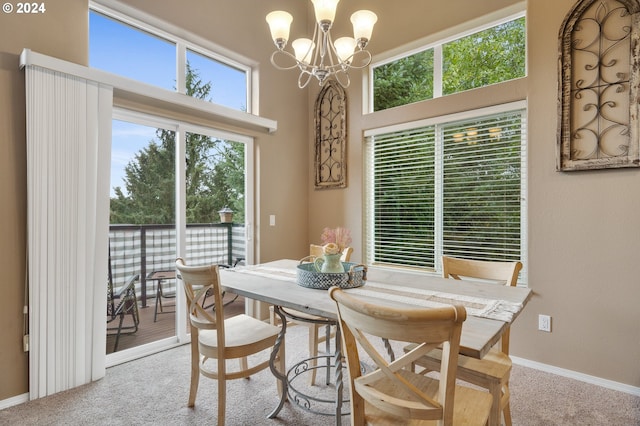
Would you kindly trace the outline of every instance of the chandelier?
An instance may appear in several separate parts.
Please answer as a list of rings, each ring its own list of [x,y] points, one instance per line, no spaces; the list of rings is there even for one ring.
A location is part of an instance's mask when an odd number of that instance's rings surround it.
[[[292,15],[284,11],[273,11],[266,16],[272,37],[277,49],[271,56],[271,64],[280,70],[299,69],[298,86],[302,88],[306,87],[314,76],[322,87],[332,75],[345,89],[350,83],[348,69],[361,69],[369,65],[371,61],[371,55],[368,51],[364,50],[370,39],[374,25],[378,19],[374,12],[366,10],[359,10],[352,14],[351,19],[353,27],[354,37],[341,37],[333,41],[331,35],[330,30],[334,21],[338,0],[311,0],[314,6],[317,24],[314,28],[313,39],[303,38],[298,38],[291,43],[294,55],[285,50],[289,36],[290,26],[293,20]],[[278,59],[289,63],[280,65]]]

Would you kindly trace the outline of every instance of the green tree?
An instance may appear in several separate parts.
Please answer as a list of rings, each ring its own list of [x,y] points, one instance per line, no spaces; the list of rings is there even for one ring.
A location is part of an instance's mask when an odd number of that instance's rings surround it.
[[[115,196],[111,198],[110,208],[111,212],[110,223],[137,224],[166,224],[174,222],[175,198],[174,150],[166,148],[169,141],[174,142],[172,138],[160,139],[160,144],[152,140],[147,147],[143,148],[125,168],[125,182],[127,193],[126,195],[119,186],[114,188]]]
[[[434,54],[433,49],[424,51],[375,68],[374,73],[374,110],[378,111],[415,102],[433,98],[433,81],[434,71],[433,58]]]
[[[447,43],[442,45],[442,90],[445,95],[459,92],[525,76],[525,45],[526,41],[525,18],[520,18]],[[374,110],[378,111],[415,102],[433,98],[434,74],[434,50],[430,49],[374,68]]]
[[[451,94],[525,76],[525,18],[520,18],[453,41],[443,45],[443,94]]]
[[[217,211],[227,206],[234,210],[234,222],[244,222],[244,144],[223,140],[193,133],[186,133],[186,214],[188,223],[209,223],[217,220]],[[111,198],[111,223],[142,224],[170,224],[175,222],[175,132],[163,129],[157,129],[155,138],[149,142],[148,146],[139,151],[134,158],[125,168],[124,178],[126,193],[119,187],[114,188],[115,197]],[[196,71],[187,64],[186,94],[207,101],[212,87],[211,82],[203,82]]]

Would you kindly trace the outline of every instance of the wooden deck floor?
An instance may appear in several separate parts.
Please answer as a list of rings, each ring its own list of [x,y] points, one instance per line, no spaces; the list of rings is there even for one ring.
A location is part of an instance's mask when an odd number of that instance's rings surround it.
[[[121,334],[118,345],[118,351],[148,343],[175,335],[175,320],[174,305],[175,299],[162,299],[165,313],[159,314],[155,323],[154,321],[155,299],[148,299],[148,305],[144,308],[139,308],[140,324],[136,333],[127,335]],[[225,307],[225,317],[229,317],[244,313],[244,298],[238,297],[237,299]],[[111,335],[111,330],[107,336],[106,353],[112,353],[115,342],[115,335]],[[131,317],[128,315],[123,324],[125,326],[132,324]],[[232,300],[235,295],[228,293],[225,297],[225,302]],[[107,324],[109,328],[117,326],[117,320]]]

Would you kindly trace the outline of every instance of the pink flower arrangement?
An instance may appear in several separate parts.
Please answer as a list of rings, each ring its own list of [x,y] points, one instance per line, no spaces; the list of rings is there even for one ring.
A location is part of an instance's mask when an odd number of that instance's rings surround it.
[[[321,238],[323,245],[327,244],[332,243],[336,244],[341,252],[347,247],[351,244],[352,240],[350,230],[342,227],[338,227],[334,229],[326,227],[321,234]]]

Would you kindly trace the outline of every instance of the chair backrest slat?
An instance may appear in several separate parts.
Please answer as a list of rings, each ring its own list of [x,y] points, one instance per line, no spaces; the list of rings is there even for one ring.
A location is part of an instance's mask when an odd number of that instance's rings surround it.
[[[192,341],[198,333],[198,329],[213,329],[217,330],[218,347],[224,347],[224,318],[222,298],[222,292],[220,287],[219,270],[218,265],[196,266],[187,266],[182,258],[176,259],[176,267],[183,284],[188,307],[192,336]],[[211,313],[203,307],[203,302],[205,295],[209,296],[213,292],[215,310]]]

